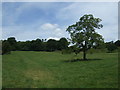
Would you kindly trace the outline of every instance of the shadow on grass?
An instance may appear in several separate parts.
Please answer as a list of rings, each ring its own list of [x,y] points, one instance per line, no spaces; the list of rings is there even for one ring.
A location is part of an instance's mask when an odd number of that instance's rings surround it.
[[[92,61],[101,60],[103,59],[95,58],[93,59],[85,59],[87,60],[82,59],[78,59],[66,60],[63,62],[72,62],[85,61]]]

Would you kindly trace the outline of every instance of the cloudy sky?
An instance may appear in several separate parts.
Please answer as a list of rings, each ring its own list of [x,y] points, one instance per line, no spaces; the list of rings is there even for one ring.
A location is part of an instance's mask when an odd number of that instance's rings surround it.
[[[37,39],[37,38],[44,39],[51,39],[49,38],[58,39],[64,37],[69,38],[69,34],[65,31],[68,26],[73,24],[79,20],[79,18],[85,14],[92,14],[95,16],[93,17],[101,18],[102,20],[101,24],[102,23],[104,27],[102,29],[96,30],[96,31],[104,37],[105,41],[114,41],[118,39],[118,3],[116,2],[8,2],[3,2],[2,5],[2,39],[6,39],[9,37],[16,37],[17,40],[23,41]]]

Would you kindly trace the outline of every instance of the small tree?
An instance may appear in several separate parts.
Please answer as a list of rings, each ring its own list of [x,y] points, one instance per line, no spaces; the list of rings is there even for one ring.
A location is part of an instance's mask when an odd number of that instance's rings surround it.
[[[90,15],[85,15],[80,18],[78,22],[75,23],[77,24],[74,24],[68,27],[66,31],[68,31],[71,37],[71,39],[72,43],[76,46],[77,50],[77,54],[78,53],[81,51],[83,51],[83,59],[86,60],[86,53],[88,49],[93,48],[93,47],[99,45],[102,41],[103,43],[103,39],[101,35],[96,32],[95,33],[95,29],[99,29],[103,27],[103,25],[101,24],[99,24],[102,20],[98,18],[94,18],[93,15],[89,14]]]

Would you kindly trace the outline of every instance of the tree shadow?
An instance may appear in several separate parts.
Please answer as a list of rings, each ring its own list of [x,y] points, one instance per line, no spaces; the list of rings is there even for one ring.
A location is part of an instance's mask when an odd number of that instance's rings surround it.
[[[91,59],[85,59],[87,60],[81,59],[76,59],[68,60],[64,60],[64,62],[73,62],[86,61],[92,61],[101,60],[103,59],[98,58],[95,58]]]

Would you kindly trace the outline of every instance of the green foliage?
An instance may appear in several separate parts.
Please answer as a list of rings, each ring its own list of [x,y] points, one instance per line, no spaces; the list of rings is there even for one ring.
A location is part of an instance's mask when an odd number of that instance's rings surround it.
[[[107,47],[108,52],[110,52],[110,53],[117,49],[117,47],[112,40],[111,42],[107,42],[106,45],[106,49]]]
[[[57,48],[57,41],[53,39],[49,39],[47,42],[47,50],[50,51],[55,51]]]
[[[69,43],[66,38],[60,38],[60,40],[58,42],[58,49],[60,50],[67,49],[69,44]]]
[[[0,40],[0,56],[2,53],[2,40]]]
[[[120,40],[117,40],[114,44],[118,47],[120,47]]]
[[[11,37],[7,39],[7,41],[10,45],[11,46],[11,50],[14,51],[17,49],[17,40],[16,42],[15,37]]]
[[[37,40],[32,40],[30,43],[30,50],[35,51],[42,51],[42,47],[43,49],[42,45],[42,41],[39,39],[35,39]]]
[[[11,50],[11,46],[9,42],[6,40],[2,42],[2,54],[9,54]]]
[[[84,52],[83,59],[86,59],[86,51],[93,47],[97,46],[104,41],[103,40],[103,39],[101,35],[96,32],[95,33],[95,29],[99,29],[103,27],[103,25],[101,24],[99,24],[102,20],[98,18],[94,18],[93,15],[89,14],[90,15],[85,15],[80,18],[78,22],[75,23],[77,24],[74,24],[68,27],[66,31],[68,31],[71,37],[72,44],[73,43],[76,47],[78,50],[79,48],[78,53],[81,51],[82,51]]]
[[[93,48],[98,49],[105,49],[106,47],[105,43],[103,42],[99,42],[97,45],[93,46]]]
[[[80,54],[81,49],[78,49],[80,48],[75,45],[73,45],[69,47],[70,51],[75,53],[77,55],[79,52]]]
[[[69,43],[66,38],[60,38],[60,40],[58,40],[58,41],[53,39],[49,39],[47,42],[47,51],[51,51],[60,50],[67,49],[69,44]]]
[[[87,61],[70,62],[66,62],[64,61],[70,60],[75,55],[73,54],[63,54],[56,52],[44,52],[24,51],[14,51],[10,53],[12,54],[4,55],[2,57],[2,65],[3,63],[2,72],[2,87],[7,88],[54,88],[118,88],[118,53],[100,53],[88,54],[87,57],[91,60]],[[80,54],[78,54],[76,58],[81,58],[82,56],[81,52]]]
[[[18,46],[17,48],[17,42],[14,37],[11,37],[6,40],[2,41],[2,54],[8,54],[12,51],[13,51],[17,50]]]
[[[69,44],[66,38],[62,38],[59,40],[49,39],[51,40],[46,41],[46,39],[38,39],[30,41],[16,41],[14,37],[11,37],[6,40],[3,41],[7,41],[10,45],[11,47],[11,51],[17,51],[15,50],[22,51],[54,51],[58,50],[67,49]],[[7,49],[7,46],[6,47]]]

